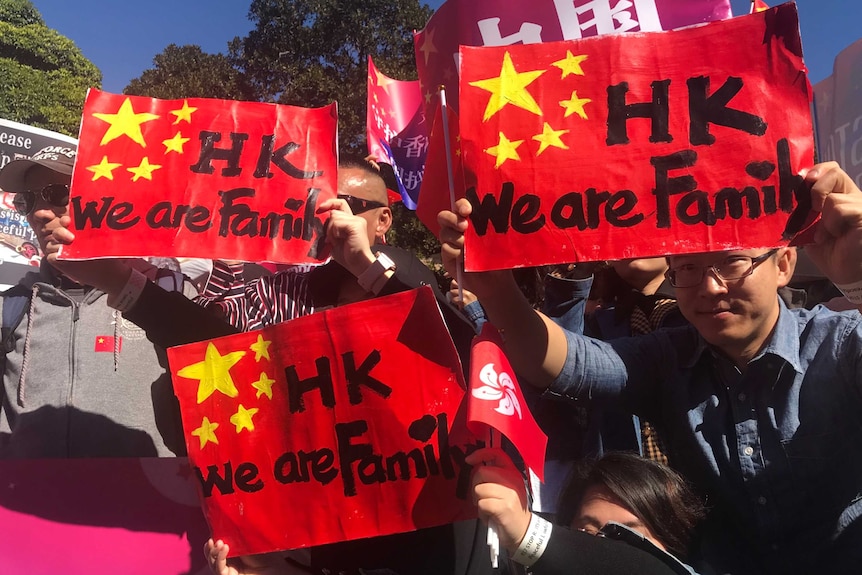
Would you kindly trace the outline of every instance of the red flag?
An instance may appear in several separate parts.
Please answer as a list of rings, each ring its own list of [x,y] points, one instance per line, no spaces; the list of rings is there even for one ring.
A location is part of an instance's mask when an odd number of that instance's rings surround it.
[[[115,344],[115,337],[107,335],[100,335],[95,337],[94,350],[96,352],[113,352]],[[119,339],[118,351],[122,351],[122,336]]]
[[[431,289],[427,287],[332,309],[260,330],[168,349],[175,392],[180,403],[190,462],[201,485],[203,507],[214,537],[224,539],[238,555],[301,547],[408,531],[474,517],[476,512],[468,496],[469,470],[462,459],[479,445],[466,429],[461,408],[464,396],[462,368]]]
[[[71,259],[107,256],[181,256],[311,264],[322,258],[323,220],[315,207],[336,194],[336,105],[313,109],[254,102],[242,102],[197,98],[166,100],[112,94],[90,89],[85,103],[78,153],[72,181],[70,209],[77,241],[63,249],[63,257]]]
[[[474,209],[466,235],[465,266],[468,271],[745,248],[768,248],[787,244],[804,225],[809,214],[810,195],[797,171],[814,163],[809,97],[795,5],[790,3],[755,14],[667,32],[609,35],[577,41],[488,48],[462,47],[461,130],[465,177],[475,176],[477,185],[466,189]]]
[[[439,226],[437,222],[437,214],[442,210],[451,210],[451,200],[449,186],[445,136],[443,125],[443,107],[438,105],[435,112],[433,125],[429,139],[429,148],[416,214],[419,219],[434,235],[439,237]],[[454,192],[456,199],[464,197],[465,186],[461,154],[458,115],[452,110],[448,108],[447,113],[449,140],[449,148],[455,187]]]
[[[750,12],[751,14],[769,9],[769,6],[762,0],[751,0],[751,5]]]
[[[468,425],[475,435],[480,435],[481,429],[477,424],[486,424],[504,435],[515,445],[527,466],[543,481],[547,437],[537,424],[530,411],[523,396],[513,370],[502,349],[502,341],[498,332],[490,323],[486,321],[480,335],[474,338],[471,353],[471,367],[467,414]]]

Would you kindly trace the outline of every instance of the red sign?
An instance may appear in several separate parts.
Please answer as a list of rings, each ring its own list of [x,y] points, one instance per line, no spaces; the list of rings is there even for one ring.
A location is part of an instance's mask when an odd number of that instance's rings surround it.
[[[427,287],[318,313],[257,331],[168,349],[175,390],[180,402],[190,461],[201,484],[203,506],[214,537],[224,539],[237,556],[410,531],[476,516],[469,495],[469,469],[463,458],[477,447],[459,411],[465,393],[459,359],[431,290]]]
[[[740,248],[771,247],[786,244],[803,226],[808,215],[809,194],[797,172],[813,163],[812,128],[809,109],[810,92],[802,60],[796,6],[790,3],[751,15],[670,32],[605,36],[577,41],[493,48],[462,48],[461,107],[461,145],[467,181],[476,180],[466,193],[474,208],[465,246],[466,269],[478,270]]]
[[[165,100],[110,94],[91,89],[86,98],[70,206],[77,238],[72,246],[64,246],[63,258],[74,259],[107,256],[181,256],[298,263],[317,261],[321,255],[323,220],[315,211],[320,202],[336,195],[336,105],[311,109],[271,104],[207,99]]]

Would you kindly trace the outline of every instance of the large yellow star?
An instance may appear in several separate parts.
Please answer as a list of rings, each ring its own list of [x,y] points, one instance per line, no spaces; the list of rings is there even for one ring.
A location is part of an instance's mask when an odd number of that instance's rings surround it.
[[[135,113],[132,106],[130,99],[126,98],[116,114],[93,113],[93,116],[110,124],[100,143],[102,146],[123,135],[127,136],[135,142],[145,148],[146,144],[141,131],[141,124],[160,118],[160,116],[149,113]]]
[[[255,352],[255,361],[259,362],[263,356],[266,360],[270,360],[269,347],[272,343],[272,341],[266,340],[263,339],[262,335],[258,335],[257,341],[250,346],[251,351]]]
[[[113,180],[113,170],[114,170],[122,165],[119,163],[113,163],[109,162],[107,156],[103,156],[102,161],[98,164],[86,167],[87,170],[93,172],[93,176],[91,181],[95,181],[103,177],[110,180]]]
[[[561,139],[561,136],[569,132],[569,130],[553,130],[550,125],[546,122],[543,127],[543,133],[532,137],[533,140],[540,142],[540,146],[536,156],[540,155],[544,151],[551,146],[563,149],[568,149],[568,146],[563,143]]]
[[[194,107],[190,107],[187,100],[184,100],[183,107],[177,110],[170,111],[170,114],[176,116],[176,120],[173,123],[173,125],[179,124],[181,121],[185,121],[189,124],[191,120],[191,116],[198,108]]]
[[[583,119],[588,119],[584,106],[591,101],[591,99],[579,98],[576,91],[573,91],[570,100],[564,100],[559,102],[560,106],[565,109],[564,117],[569,117],[572,113],[576,113]]]
[[[149,180],[152,180],[152,172],[161,168],[161,165],[150,164],[148,158],[144,157],[141,161],[140,165],[136,167],[127,168],[127,171],[131,172],[133,175],[132,181],[135,182],[142,178]]]
[[[236,413],[230,417],[230,423],[234,424],[236,428],[236,433],[240,433],[243,429],[247,429],[250,431],[254,431],[254,424],[252,420],[253,416],[260,410],[257,408],[247,409],[241,404],[240,404]]]
[[[231,398],[237,397],[238,392],[228,371],[247,353],[243,351],[235,351],[222,356],[212,342],[208,343],[204,360],[184,367],[176,373],[181,377],[199,380],[197,403],[200,404],[217,390]]]
[[[515,70],[510,54],[506,52],[504,56],[500,76],[493,78],[471,82],[470,85],[488,91],[491,95],[484,114],[483,121],[486,121],[507,104],[511,104],[540,116],[542,112],[538,104],[526,88],[531,83],[546,71],[541,70],[519,73]]]
[[[520,157],[516,150],[523,142],[523,140],[513,141],[508,140],[504,134],[500,131],[498,145],[489,148],[484,151],[489,154],[496,157],[495,168],[499,168],[506,160],[511,159],[520,161]]]
[[[429,58],[432,53],[437,53],[437,49],[434,43],[434,30],[430,29],[425,31],[422,44],[419,48],[419,51],[423,53],[425,62],[427,66]]]
[[[571,74],[580,75],[585,75],[581,67],[581,63],[587,59],[587,55],[583,55],[573,56],[571,52],[567,49],[566,58],[552,63],[552,65],[561,69],[562,73],[561,78],[564,78]]]
[[[388,95],[389,91],[389,85],[394,81],[379,72],[375,70],[376,76],[376,85],[384,89]]]
[[[216,444],[219,443],[214,431],[219,427],[219,424],[214,422],[210,422],[208,418],[204,417],[202,421],[201,426],[191,432],[192,435],[199,437],[201,450],[210,441]]]
[[[166,140],[162,142],[166,149],[165,154],[172,152],[176,152],[180,154],[184,154],[183,145],[189,141],[190,141],[190,138],[184,138],[180,132],[179,132],[171,138]]]
[[[265,372],[261,372],[259,380],[252,383],[252,387],[258,390],[256,394],[256,398],[260,398],[264,393],[271,401],[272,397],[272,385],[277,381],[269,378]]]

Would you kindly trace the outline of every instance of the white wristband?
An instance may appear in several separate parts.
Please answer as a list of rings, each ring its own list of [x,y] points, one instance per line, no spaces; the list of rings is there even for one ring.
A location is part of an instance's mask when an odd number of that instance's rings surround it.
[[[135,269],[132,269],[128,280],[123,288],[118,294],[109,296],[107,302],[109,306],[121,312],[126,312],[135,304],[143,290],[148,280],[142,273]]]
[[[552,529],[552,524],[535,513],[533,513],[526,533],[514,554],[513,559],[517,562],[528,567],[533,565],[541,556],[547,547]]]
[[[843,294],[847,300],[854,304],[858,305],[862,304],[862,280],[849,284],[835,285]]]

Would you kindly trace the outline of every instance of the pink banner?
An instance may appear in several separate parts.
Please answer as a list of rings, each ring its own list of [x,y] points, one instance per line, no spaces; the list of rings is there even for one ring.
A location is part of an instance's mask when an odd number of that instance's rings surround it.
[[[210,533],[199,507],[194,477],[185,458],[126,458],[122,459],[5,460],[0,467],[0,555],[3,573],[86,575],[117,573],[128,575],[157,573],[161,575],[202,575],[209,572],[201,549]]]
[[[446,85],[450,105],[458,111],[458,71],[457,66],[459,45],[474,46],[498,46],[567,40],[612,33],[667,30],[689,25],[731,17],[730,0],[536,0],[528,2],[521,0],[447,0],[435,13],[422,31],[415,34],[414,41],[419,78],[426,105],[426,115],[432,117],[427,108],[439,85]]]

